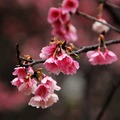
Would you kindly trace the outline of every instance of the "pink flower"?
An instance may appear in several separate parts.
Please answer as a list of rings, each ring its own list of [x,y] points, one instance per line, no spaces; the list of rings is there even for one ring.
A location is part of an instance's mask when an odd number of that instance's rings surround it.
[[[52,103],[55,103],[59,100],[57,95],[54,93],[50,94],[46,99],[43,99],[39,96],[35,96],[31,98],[28,104],[32,106],[37,108],[41,107],[42,108],[46,108],[52,105],[54,104]]]
[[[14,79],[11,81],[11,84],[17,87],[18,88],[22,83],[23,85],[24,80],[23,82],[23,79],[18,79],[18,77]]]
[[[23,78],[25,79],[23,79],[16,78],[12,80],[11,83],[13,85],[17,87],[19,91],[20,91],[26,95],[30,95],[32,92],[33,94],[37,86],[37,82],[33,79],[28,78],[30,79]]]
[[[51,92],[55,92],[53,91],[55,90],[59,91],[61,88],[55,84],[57,84],[57,82],[50,77],[46,76],[41,80],[41,84],[43,84],[47,85]]]
[[[86,53],[88,58],[89,58],[89,62],[93,65],[98,65],[96,64],[101,65],[106,64],[106,59],[104,55],[101,51],[97,50],[99,51],[89,51]]]
[[[56,8],[52,7],[52,9],[51,7],[48,13],[48,22],[50,23],[55,27],[59,26],[57,25],[58,23],[61,25],[67,23],[70,19],[70,14],[68,13],[63,13],[62,9],[60,8]],[[56,23],[57,23],[57,24],[56,24]]]
[[[34,107],[40,108],[38,107],[46,108],[52,105],[53,103],[57,102],[58,98],[58,97],[54,92],[54,90],[60,90],[60,87],[56,85],[57,82],[50,77],[46,76],[41,80],[41,83],[37,88],[35,92],[35,96],[31,98],[30,102],[28,104]]]
[[[41,52],[39,56],[41,56],[39,57],[43,59],[47,59],[51,56],[52,56],[56,48],[56,44],[53,44],[42,48]]]
[[[116,61],[118,58],[117,57],[113,52],[108,50],[107,48],[104,53],[104,54],[107,64],[111,64],[111,63]]]
[[[76,61],[75,61],[69,56],[65,53],[62,53],[62,55],[58,56],[57,64],[58,66],[61,70],[62,73],[63,71],[63,73],[68,75],[71,74],[72,75],[76,73],[77,69],[79,69],[79,63]]]
[[[79,69],[79,65],[78,62],[75,61],[63,51],[60,56],[59,54],[58,56],[56,55],[55,57],[51,57],[45,61],[44,66],[45,64],[46,69],[52,73],[57,74],[57,76],[60,72],[64,72],[63,73],[68,75],[69,74],[73,75],[74,74],[76,73],[77,69]]]
[[[34,73],[34,71],[32,67],[30,65],[27,69],[27,73],[31,74],[32,76]]]
[[[57,62],[56,58],[52,57],[51,57],[47,59],[44,64],[45,68],[49,71],[51,72],[49,73],[53,73],[57,75],[60,73],[60,69],[58,65],[57,66]]]
[[[60,37],[65,40],[74,41],[78,40],[77,39],[77,31],[75,27],[70,23],[70,13],[68,12],[64,12],[64,9],[62,8],[52,8],[49,10],[48,17],[48,22],[51,23],[51,24],[53,28],[52,35],[59,37]],[[77,3],[74,1],[72,1],[68,0],[68,4],[71,3],[69,4],[73,3],[74,5],[74,2]]]
[[[98,33],[107,32],[109,31],[109,27],[103,24],[96,21],[97,22],[94,22],[93,26],[92,24],[92,29],[96,32]],[[100,21],[104,23],[108,23],[103,19],[97,19]]]
[[[19,79],[22,79],[26,77],[26,74],[25,67],[19,67],[15,68],[15,71],[13,73],[13,75],[17,75]]]
[[[64,0],[62,4],[63,13],[64,12],[68,12],[75,13],[79,5],[79,4],[78,0]]]
[[[23,85],[22,83],[18,88],[18,90],[25,94],[26,95],[30,95],[30,94],[35,92],[37,85],[37,84],[36,80],[28,78],[30,79],[28,80],[29,79],[24,79]]]
[[[52,23],[59,19],[60,14],[60,10],[61,9],[57,8],[52,7],[52,9],[51,7],[48,13],[48,22],[51,23]]]
[[[53,29],[52,34],[52,35],[60,37],[64,39],[65,40],[72,41],[76,41],[78,37],[77,35],[77,31],[75,27],[71,24],[70,23],[68,24],[64,25],[66,26],[61,26],[61,28],[60,29],[56,28]]]

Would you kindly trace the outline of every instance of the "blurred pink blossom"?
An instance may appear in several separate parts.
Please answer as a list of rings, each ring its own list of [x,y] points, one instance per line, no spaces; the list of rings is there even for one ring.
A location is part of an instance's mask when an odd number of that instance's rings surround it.
[[[63,0],[62,4],[62,8],[64,13],[67,12],[75,13],[79,5],[79,4],[78,0]]]
[[[92,26],[93,31],[94,31],[98,33],[102,33],[103,32],[107,33],[108,32],[110,28],[107,26],[103,24],[96,21],[96,23],[95,21],[93,25]],[[104,23],[108,23],[103,19],[97,19],[100,21]]]

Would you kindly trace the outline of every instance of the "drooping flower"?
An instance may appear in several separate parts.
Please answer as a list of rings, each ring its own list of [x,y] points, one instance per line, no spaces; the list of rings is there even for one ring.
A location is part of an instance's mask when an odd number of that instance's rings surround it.
[[[118,58],[117,57],[113,52],[107,49],[106,48],[104,54],[106,61],[106,63],[109,64],[113,63],[113,62],[117,61]]]
[[[42,57],[43,61],[44,59],[48,59],[51,55],[52,56],[56,48],[56,44],[52,44],[48,46],[42,48],[40,55],[39,55],[41,59]]]
[[[43,108],[43,109],[53,105],[55,103],[60,99],[58,98],[57,94],[53,93],[54,94],[50,94],[46,99],[43,99],[39,96],[35,96],[31,98],[28,104],[32,106],[33,107],[39,108],[39,107]]]
[[[41,80],[41,84],[46,84],[44,85],[48,86],[48,87],[52,93],[53,91],[54,93],[54,89],[55,90],[59,91],[61,89],[58,85],[57,87],[57,82],[53,79],[50,77],[46,76]]]
[[[63,12],[68,12],[75,13],[79,5],[79,4],[78,0],[65,0],[62,2],[62,6]]]
[[[13,73],[13,75],[17,75],[17,77],[12,80],[11,83],[13,85],[17,87],[19,91],[20,91],[26,95],[28,95],[32,93],[34,93],[35,90],[37,86],[37,83],[35,79],[31,78],[31,77],[34,73],[33,69],[31,68],[33,67],[28,67],[26,70],[25,67],[17,67]]]
[[[111,51],[109,51],[106,47],[104,52],[99,51],[101,50],[93,51],[88,51],[87,54],[88,59],[89,57],[89,62],[93,65],[99,65],[110,64],[114,62],[118,59],[116,55]]]
[[[60,9],[58,8],[53,7],[51,8],[50,9],[48,13],[48,21],[49,23],[53,23],[59,19],[61,12],[60,14]]]
[[[36,80],[28,78],[21,79],[17,78],[16,78],[12,80],[11,83],[13,85],[17,87],[19,91],[25,94],[26,95],[31,95],[29,94],[34,93],[37,86],[37,84]]]
[[[101,22],[106,23],[108,23],[103,19],[98,19],[100,22],[95,21],[97,22],[94,22],[93,26],[92,24],[92,29],[96,32],[101,34],[103,32],[107,33],[108,32],[110,28],[107,26],[101,23],[99,23]]]
[[[60,72],[64,72],[63,73],[68,75],[69,74],[73,75],[74,74],[76,73],[77,69],[79,69],[79,63],[76,61],[75,61],[68,55],[63,51],[61,54],[62,55],[56,55],[55,57],[51,57],[45,61],[44,66],[45,64],[46,69],[52,73],[57,74],[57,76]]]
[[[57,59],[58,59],[56,62],[62,73],[63,71],[63,73],[68,75],[71,74],[72,75],[76,73],[77,69],[79,69],[79,63],[78,62],[73,60],[73,58],[68,55],[67,54],[63,52],[60,56],[59,55]]]
[[[63,6],[60,8],[53,8],[55,7],[50,8],[48,15],[48,22],[52,25],[53,29],[52,31],[52,35],[59,37],[66,41],[76,41],[78,37],[77,35],[77,31],[75,27],[71,24],[70,19],[70,12],[74,12],[73,13],[76,11],[78,4],[78,0],[67,0],[63,1]]]
[[[57,66],[57,62],[56,58],[52,57],[51,57],[47,59],[44,64],[45,68],[49,71],[51,72],[49,73],[53,73],[57,75],[60,73],[60,69],[58,65]]]
[[[26,74],[25,67],[19,67],[15,68],[15,71],[13,73],[13,75],[17,75],[19,79],[22,79],[26,77]]]
[[[101,65],[106,64],[106,59],[103,53],[99,50],[95,51],[89,51],[86,53],[88,58],[89,58],[89,62],[93,65]]]
[[[52,105],[52,104],[57,102],[58,101],[58,97],[54,92],[54,90],[58,90],[59,92],[60,88],[60,87],[56,85],[57,82],[50,77],[46,76],[41,80],[41,83],[37,88],[35,92],[35,96],[31,98],[30,102],[28,104],[34,107],[39,108],[39,107],[46,108]]]
[[[77,35],[77,31],[75,27],[70,23],[66,24],[65,26],[61,26],[61,28],[60,29],[56,28],[53,29],[52,34],[52,35],[60,37],[67,41],[67,40],[70,41],[76,41],[78,37]]]

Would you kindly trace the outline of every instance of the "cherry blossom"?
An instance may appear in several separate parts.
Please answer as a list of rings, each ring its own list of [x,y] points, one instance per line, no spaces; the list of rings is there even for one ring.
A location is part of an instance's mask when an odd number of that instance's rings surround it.
[[[77,69],[79,69],[79,63],[76,61],[75,61],[69,56],[65,53],[63,52],[61,55],[53,57],[50,57],[50,58],[46,60],[44,64],[47,70],[51,72],[49,73],[53,73],[58,75],[60,72],[64,72],[63,73],[68,75],[71,74],[72,75],[76,73]]]
[[[116,55],[111,51],[107,49],[106,48],[104,54],[107,64],[111,64],[113,62],[117,61],[118,59]]]
[[[52,34],[59,37],[59,36],[63,38],[63,39],[67,41],[67,40],[70,41],[76,41],[78,37],[77,35],[77,31],[75,27],[70,23],[66,24],[65,26],[61,26],[61,29],[55,28],[53,29]]]
[[[99,50],[95,51],[91,51],[87,52],[87,57],[89,58],[89,62],[93,65],[97,65],[98,64],[99,65],[110,64],[114,62],[118,59],[116,55],[111,51],[110,51],[106,48],[104,52],[102,52]]]
[[[107,33],[108,32],[110,28],[107,26],[103,24],[96,21],[95,23],[94,21],[94,25],[93,23],[92,28],[95,32],[100,33],[104,32]],[[100,21],[104,23],[108,23],[103,19],[97,19]]]
[[[25,94],[26,95],[30,95],[32,92],[33,94],[37,86],[37,84],[36,80],[28,78],[20,79],[16,78],[12,80],[11,83],[13,85],[17,87],[19,91]]]
[[[38,108],[40,107],[43,108],[43,109],[48,107],[52,105],[58,101],[59,100],[57,94],[53,93],[54,94],[50,94],[46,99],[43,99],[39,96],[35,96],[31,98],[28,104],[28,105],[32,105],[30,106]]]
[[[65,0],[62,2],[62,6],[63,12],[68,12],[75,13],[79,5],[79,4],[78,0]]]
[[[19,67],[15,68],[15,71],[13,73],[13,75],[17,75],[19,79],[22,79],[26,77],[26,74],[25,67]]]
[[[51,45],[44,47],[43,47],[39,56],[41,56],[39,57],[43,59],[47,59],[51,56],[52,56],[56,48],[56,44],[51,44]]]
[[[34,73],[33,69],[31,68],[33,67],[28,67],[25,71],[25,67],[17,67],[13,73],[13,75],[17,75],[17,77],[12,80],[11,83],[13,85],[17,87],[19,91],[20,91],[26,95],[28,95],[32,93],[34,93],[35,90],[37,86],[37,83],[35,79],[31,78],[31,75],[35,74]]]
[[[39,108],[39,107],[46,108],[52,105],[52,104],[57,102],[58,100],[58,96],[54,93],[54,89],[55,90],[59,91],[61,88],[55,84],[58,83],[50,77],[46,76],[41,80],[41,82],[39,86],[38,86],[35,92],[35,96],[31,98],[28,104],[34,107]]]
[[[101,65],[106,64],[106,60],[104,55],[101,51],[97,50],[98,51],[89,51],[86,53],[88,58],[89,58],[89,62],[93,65]]]

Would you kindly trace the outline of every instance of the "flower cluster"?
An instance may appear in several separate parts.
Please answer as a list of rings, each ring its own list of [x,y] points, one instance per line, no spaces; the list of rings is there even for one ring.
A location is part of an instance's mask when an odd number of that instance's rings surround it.
[[[49,12],[48,13],[48,22],[52,25],[53,29],[52,31],[52,35],[60,37],[65,40],[72,41],[76,41],[77,39],[77,32],[75,27],[71,24],[70,19],[71,14],[74,14],[76,11],[79,5],[78,0],[64,0],[62,3],[61,7],[57,8],[54,7],[50,8]]]
[[[98,49],[97,51],[91,51],[87,52],[87,57],[89,58],[89,62],[93,65],[99,65],[110,64],[116,61],[117,60],[117,56],[111,51],[110,51],[106,48],[104,52],[102,52]]]
[[[37,70],[35,73],[34,70],[33,71],[32,67],[24,68],[26,67],[17,67],[13,73],[13,75],[17,76],[16,78],[11,81],[12,85],[16,86],[18,89],[20,91],[26,95],[34,94],[33,95],[35,96],[30,99],[29,104],[30,105],[37,108],[42,107],[42,108],[46,108],[52,105],[52,104],[57,102],[58,101],[58,97],[57,94],[54,93],[55,90],[59,91],[60,89],[60,87],[56,85],[58,83],[50,77],[47,76],[40,71],[42,70]]]
[[[114,62],[118,59],[117,57],[112,51],[108,50],[107,45],[106,47],[104,35],[106,33],[101,33],[99,36],[98,40],[99,44],[98,45],[98,49],[95,51],[91,50],[93,51],[88,51],[86,54],[89,59],[89,62],[93,65],[101,65],[110,64]],[[103,50],[104,50],[102,53],[101,48],[101,44],[103,46]]]
[[[57,75],[61,72],[68,75],[70,74],[72,75],[76,73],[77,69],[79,69],[79,63],[77,61],[73,60],[73,58],[66,53],[69,52],[63,49],[64,43],[63,41],[54,40],[56,41],[52,42],[51,43],[49,46],[43,47],[42,52],[41,50],[40,56],[42,59],[46,59],[46,62],[45,60],[44,65],[48,71]]]
[[[73,56],[71,55],[79,56],[72,50],[74,49],[74,45],[70,43],[69,44],[65,41],[73,41],[77,40],[77,35],[76,28],[72,25],[70,21],[71,15],[75,13],[78,8],[79,5],[78,0],[63,0],[61,7],[57,8],[54,7],[50,8],[48,15],[48,21],[52,26],[53,27],[52,34],[55,36],[61,37],[62,39],[63,40],[59,40],[55,37],[52,39],[48,46],[43,47],[40,54],[39,55],[43,64],[48,71],[57,75],[61,72],[64,74],[68,75],[72,75],[76,73],[79,68],[80,67],[78,62],[74,60]],[[19,63],[19,67],[16,67],[14,73],[13,71],[13,75],[17,77],[11,81],[11,84],[17,87],[19,91],[25,94],[26,95],[30,95],[30,94],[34,95],[30,100],[28,104],[32,106],[37,108],[41,107],[42,108],[46,108],[52,105],[57,102],[59,98],[57,94],[55,94],[55,91],[59,91],[61,88],[58,86],[56,81],[42,72],[42,68],[38,68],[35,72],[32,67],[35,63],[35,60],[31,60],[33,59],[28,55],[21,57],[20,54],[19,50],[17,50],[17,56]],[[110,64],[116,61],[117,57],[112,51],[108,50],[106,45],[105,42],[104,34],[109,31],[109,27],[103,24],[104,23],[108,23],[103,19],[102,18],[102,6],[99,13],[100,19],[99,17],[98,21],[93,24],[92,28],[95,32],[99,33],[98,43],[98,49],[95,51],[89,51],[86,53],[90,63],[93,65],[99,65]],[[103,51],[101,50],[101,46],[103,47]],[[81,52],[78,49],[77,53]]]
[[[14,80],[13,79],[11,83],[13,83],[11,84],[17,87],[19,91],[23,92],[25,95],[30,95],[32,92],[33,94],[37,85],[37,83],[35,79],[33,78],[30,77],[34,74],[34,73],[33,69],[30,67],[27,68],[27,71],[25,67],[17,67],[13,73],[13,75],[17,76]]]

